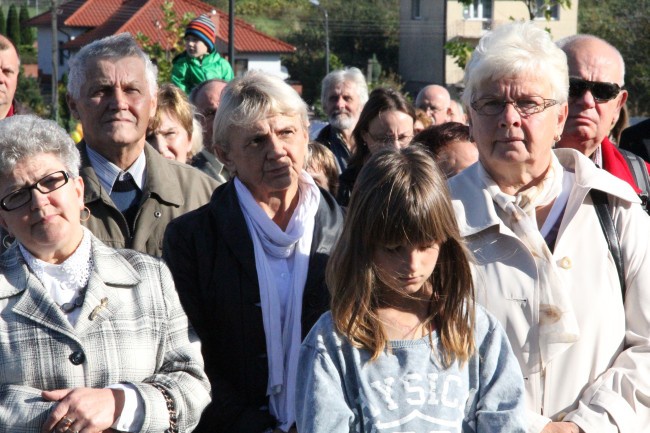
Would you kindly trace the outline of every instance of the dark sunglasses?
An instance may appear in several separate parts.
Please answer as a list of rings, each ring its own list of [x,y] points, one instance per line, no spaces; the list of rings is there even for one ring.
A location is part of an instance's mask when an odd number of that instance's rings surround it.
[[[616,98],[623,88],[615,83],[592,81],[590,81],[575,77],[570,77],[569,96],[571,98],[578,98],[583,96],[588,89],[597,102],[606,102]]]

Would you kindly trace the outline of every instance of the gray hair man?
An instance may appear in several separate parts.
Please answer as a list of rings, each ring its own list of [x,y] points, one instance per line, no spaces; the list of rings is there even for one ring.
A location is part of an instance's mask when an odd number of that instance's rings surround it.
[[[203,129],[203,148],[192,160],[191,165],[218,181],[222,183],[226,181],[231,177],[223,165],[216,157],[213,142],[213,125],[215,116],[220,104],[221,93],[228,82],[221,79],[211,79],[203,82],[193,89],[190,95],[190,101],[197,109]]]
[[[452,113],[451,104],[451,98],[449,92],[445,87],[438,85],[426,85],[417,95],[415,103],[416,108],[422,109],[433,121],[437,125],[445,123],[451,120]]]
[[[355,145],[352,133],[356,125],[363,107],[368,99],[368,90],[366,81],[362,72],[357,68],[352,68],[330,72],[322,81],[321,104],[328,117],[329,125],[325,126],[319,133],[316,140],[330,149],[334,153],[339,173],[346,169],[350,154],[354,151]]]
[[[189,166],[165,159],[146,142],[147,126],[156,109],[157,99],[156,68],[129,33],[123,33],[96,41],[82,48],[71,60],[67,99],[72,115],[83,125],[84,139],[79,145],[82,161],[81,175],[85,184],[84,202],[91,215],[84,223],[100,240],[115,248],[130,248],[156,256],[161,256],[164,231],[170,220],[206,203],[218,183]]]
[[[617,121],[628,96],[628,92],[623,89],[625,70],[624,61],[619,51],[609,43],[595,36],[584,34],[563,38],[556,43],[567,55],[570,79],[569,96],[569,114],[563,133],[556,147],[573,148],[589,157],[600,167],[630,184],[638,194],[641,190],[622,153],[608,138],[610,131]],[[650,171],[650,165],[646,164],[646,170]]]

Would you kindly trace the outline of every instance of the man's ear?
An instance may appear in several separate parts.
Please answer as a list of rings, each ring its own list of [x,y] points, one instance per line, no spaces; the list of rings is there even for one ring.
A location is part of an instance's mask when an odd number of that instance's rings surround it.
[[[229,156],[229,152],[222,147],[221,145],[214,143],[213,148],[215,154],[219,160],[226,168],[231,175],[234,176],[236,172],[236,166],[232,160]]]
[[[76,102],[71,96],[69,93],[66,93],[66,100],[69,108],[72,115],[75,120],[80,120]]]

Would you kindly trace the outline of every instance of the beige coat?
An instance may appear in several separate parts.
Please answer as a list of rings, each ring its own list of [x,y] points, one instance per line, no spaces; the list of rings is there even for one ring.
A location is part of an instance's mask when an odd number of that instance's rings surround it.
[[[650,219],[639,206],[637,196],[627,184],[595,166],[590,160],[570,148],[554,151],[565,170],[575,172],[575,182],[567,203],[553,254],[558,271],[567,288],[580,328],[580,339],[541,370],[535,373],[530,367],[539,361],[538,338],[539,297],[537,290],[537,268],[529,250],[498,217],[491,198],[478,176],[478,163],[450,180],[453,202],[461,230],[476,258],[476,276],[478,300],[499,318],[507,333],[525,377],[528,407],[531,412],[530,432],[539,432],[550,419],[576,422],[586,433],[640,433],[650,426]],[[616,270],[589,194],[591,188],[607,192],[614,222],[621,240],[627,289],[624,309]]]
[[[91,212],[91,218],[83,224],[101,241],[114,248],[129,248],[161,258],[163,237],[167,224],[173,219],[208,202],[214,189],[219,185],[217,181],[188,165],[165,159],[149,145],[145,144],[146,170],[146,179],[140,208],[136,217],[134,233],[130,233],[126,220],[113,203],[107,191],[102,188],[98,178],[87,156],[86,145],[82,143],[79,147],[82,159],[82,166],[80,173],[85,183],[84,202]]]

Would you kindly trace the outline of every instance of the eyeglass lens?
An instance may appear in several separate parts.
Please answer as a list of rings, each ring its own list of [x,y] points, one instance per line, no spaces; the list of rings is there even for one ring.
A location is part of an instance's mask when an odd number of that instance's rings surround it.
[[[588,89],[590,91],[595,100],[600,102],[612,100],[619,94],[621,89],[619,85],[615,83],[601,82],[584,80],[579,78],[570,78],[569,96],[573,98],[582,97]]]

